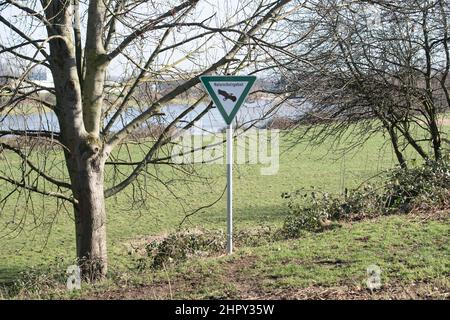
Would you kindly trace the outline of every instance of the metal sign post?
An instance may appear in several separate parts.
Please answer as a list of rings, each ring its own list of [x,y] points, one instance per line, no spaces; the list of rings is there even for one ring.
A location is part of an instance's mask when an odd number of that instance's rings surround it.
[[[218,109],[227,124],[227,140],[226,144],[227,152],[226,158],[227,170],[227,253],[232,255],[233,249],[233,216],[232,212],[233,204],[232,198],[233,192],[232,174],[233,162],[233,133],[232,122],[237,112],[245,100],[256,79],[256,76],[202,76],[200,79],[214,103]]]
[[[232,124],[229,124],[227,130],[227,153],[226,157],[227,159],[227,253],[232,255],[233,249],[233,227],[232,229],[233,221],[233,197],[232,199],[233,191],[232,173],[233,169],[233,131]]]

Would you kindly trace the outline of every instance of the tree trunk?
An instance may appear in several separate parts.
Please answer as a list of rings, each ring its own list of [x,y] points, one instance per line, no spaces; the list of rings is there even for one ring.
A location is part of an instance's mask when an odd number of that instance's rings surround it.
[[[388,132],[390,136],[391,141],[395,154],[400,165],[402,169],[407,169],[407,164],[405,159],[402,153],[399,148],[398,141],[398,137],[392,125],[388,125]]]
[[[439,129],[436,120],[436,116],[434,113],[433,115],[430,122],[430,131],[433,149],[434,153],[434,157],[435,161],[438,161],[442,159],[441,140]]]
[[[83,278],[92,281],[98,280],[104,277],[107,272],[106,220],[106,216],[104,196],[104,157],[101,151],[96,146],[93,153],[91,149],[83,152],[77,157],[67,161],[71,175],[73,192],[78,202],[74,207],[77,256]],[[79,149],[83,150],[83,146]]]
[[[43,1],[48,2],[44,9],[46,17],[50,22],[47,31],[49,37],[54,37],[49,41],[50,57],[49,61],[55,86],[56,105],[55,112],[58,118],[62,142],[66,148],[65,153],[66,161],[71,181],[73,195],[77,202],[74,208],[77,255],[84,279],[96,280],[105,276],[107,271],[106,234],[106,216],[104,200],[104,165],[108,154],[103,149],[103,144],[99,137],[100,133],[105,73],[109,60],[106,56],[103,46],[104,25],[104,18],[106,14],[106,7],[103,0],[89,1],[85,54],[86,66],[82,66],[83,53],[80,35],[80,25],[78,7],[79,1]],[[83,67],[87,71],[83,80]]]

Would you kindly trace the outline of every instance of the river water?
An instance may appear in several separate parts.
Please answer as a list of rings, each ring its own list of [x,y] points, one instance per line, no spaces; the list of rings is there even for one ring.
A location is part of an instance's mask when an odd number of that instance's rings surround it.
[[[59,132],[59,126],[56,115],[52,112],[23,115],[14,115],[0,116],[0,130],[44,130]],[[258,120],[257,125],[262,126],[268,119],[261,119],[273,106],[272,102],[265,100],[261,100],[244,104],[238,112],[236,116],[238,123],[246,123]],[[217,108],[213,108],[201,118],[190,131],[193,134],[216,132],[227,126]],[[166,115],[156,117],[151,119],[149,124],[155,123],[166,124],[171,122],[183,112],[188,106],[179,104],[165,106],[160,110]],[[118,131],[142,112],[136,109],[128,108],[112,127],[112,131]],[[291,103],[285,103],[276,110],[275,115],[291,117],[298,113],[298,109]],[[196,107],[196,109],[188,114],[176,127],[180,128],[195,119],[197,115],[205,109],[206,103]],[[105,120],[105,124],[112,117],[108,116]]]

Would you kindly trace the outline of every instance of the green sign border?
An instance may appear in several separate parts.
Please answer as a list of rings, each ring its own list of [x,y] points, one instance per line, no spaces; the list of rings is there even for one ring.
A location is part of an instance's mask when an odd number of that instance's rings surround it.
[[[219,110],[222,116],[227,124],[231,124],[236,114],[245,100],[248,95],[251,88],[256,80],[256,76],[201,76],[200,79],[214,103]],[[210,82],[232,82],[235,81],[248,81],[247,85],[241,95],[230,115],[227,114],[220,100],[217,96],[210,84]]]

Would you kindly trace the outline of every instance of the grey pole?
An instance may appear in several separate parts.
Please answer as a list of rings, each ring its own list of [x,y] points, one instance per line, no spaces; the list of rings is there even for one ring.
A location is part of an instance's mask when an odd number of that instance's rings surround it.
[[[233,221],[232,212],[232,192],[233,188],[232,181],[232,176],[233,154],[233,133],[232,124],[229,124],[227,130],[227,253],[232,255],[233,249],[233,230],[232,225]]]

